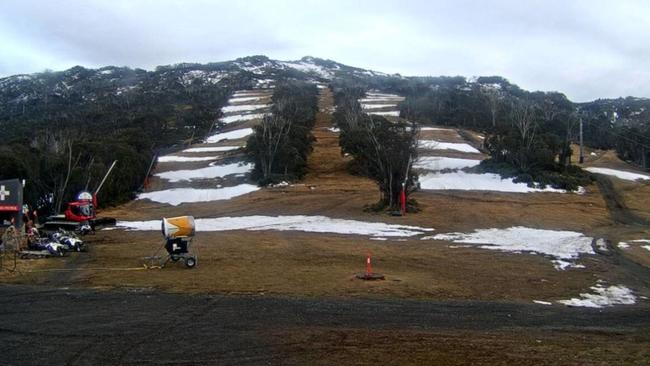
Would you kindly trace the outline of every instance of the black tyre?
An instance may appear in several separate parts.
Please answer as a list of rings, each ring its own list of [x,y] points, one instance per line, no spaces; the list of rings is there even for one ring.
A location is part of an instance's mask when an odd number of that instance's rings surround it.
[[[191,257],[185,259],[185,264],[188,268],[192,268],[196,266],[196,258],[192,257]]]

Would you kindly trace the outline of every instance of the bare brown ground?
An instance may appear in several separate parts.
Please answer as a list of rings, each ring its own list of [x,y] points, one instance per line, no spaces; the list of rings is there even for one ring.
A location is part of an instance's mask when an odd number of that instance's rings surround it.
[[[199,266],[188,271],[179,263],[160,270],[101,271],[92,268],[135,268],[143,266],[143,257],[152,255],[163,244],[159,232],[125,232],[117,230],[99,232],[88,240],[93,244],[91,252],[76,257],[84,258],[80,263],[75,257],[42,261],[32,269],[47,268],[51,262],[64,261],[66,267],[80,269],[64,279],[68,284],[107,287],[121,286],[152,287],[172,291],[235,293],[264,293],[317,296],[363,296],[501,300],[529,302],[534,299],[553,300],[577,296],[600,279],[613,283],[627,279],[624,271],[603,256],[586,256],[579,261],[588,267],[582,270],[555,271],[547,257],[528,254],[509,254],[473,248],[459,248],[441,241],[370,241],[365,237],[291,232],[199,232],[195,248],[199,255]],[[513,194],[486,192],[419,192],[414,195],[422,209],[421,213],[400,217],[364,212],[362,207],[378,200],[378,190],[371,180],[349,175],[344,169],[349,159],[341,155],[337,135],[327,129],[332,123],[329,114],[319,112],[314,132],[317,140],[309,160],[309,172],[302,183],[283,188],[267,188],[232,200],[171,206],[139,199],[100,214],[124,220],[139,220],[184,215],[203,217],[304,214],[412,225],[435,228],[436,232],[471,231],[478,228],[507,227],[520,225],[538,228],[575,230],[591,235],[607,235],[611,224],[605,204],[596,186],[589,186],[587,194]],[[363,271],[364,255],[368,250],[374,254],[376,270],[386,274],[387,281],[368,283],[352,280],[354,273]],[[46,274],[11,277],[9,281],[60,281],[62,277]],[[326,88],[321,95],[321,111],[331,106],[331,94]],[[635,291],[647,294],[647,289],[639,284]]]
[[[274,336],[287,340],[285,348],[288,360],[313,365],[350,364],[359,365],[433,365],[450,366],[473,365],[519,365],[523,366],[538,365],[606,366],[615,365],[642,365],[650,356],[648,338],[628,334],[576,333],[558,332],[546,329],[522,332],[516,329],[486,332],[474,331],[442,331],[430,332],[414,329],[409,331],[381,330],[339,329],[320,327],[268,331]]]

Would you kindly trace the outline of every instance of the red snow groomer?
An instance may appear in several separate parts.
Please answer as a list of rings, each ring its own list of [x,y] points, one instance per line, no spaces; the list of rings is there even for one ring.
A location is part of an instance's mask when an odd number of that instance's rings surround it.
[[[118,161],[114,161],[94,193],[83,191],[76,196],[76,200],[66,204],[66,208],[63,214],[48,217],[47,220],[43,226],[46,231],[56,231],[60,229],[77,232],[81,234],[86,234],[95,230],[96,226],[107,225],[114,225],[117,221],[113,218],[98,218],[96,214],[97,200],[97,195],[117,162]]]

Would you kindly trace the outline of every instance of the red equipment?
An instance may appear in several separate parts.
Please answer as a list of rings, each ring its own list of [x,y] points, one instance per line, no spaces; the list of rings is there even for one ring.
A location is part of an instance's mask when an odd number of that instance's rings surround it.
[[[116,159],[112,164],[94,193],[83,191],[78,194],[76,200],[68,203],[65,211],[63,215],[50,216],[45,224],[46,230],[57,230],[61,228],[83,232],[88,230],[84,230],[84,225],[90,227],[93,231],[96,225],[109,224],[115,224],[115,219],[111,218],[102,218],[98,219],[96,215],[97,199],[97,195],[101,189],[107,178],[112,171],[117,162]]]

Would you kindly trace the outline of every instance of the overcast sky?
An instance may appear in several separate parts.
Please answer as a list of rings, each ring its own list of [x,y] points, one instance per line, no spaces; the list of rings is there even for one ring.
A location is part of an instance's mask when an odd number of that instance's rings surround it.
[[[151,69],[158,65],[182,62],[204,62],[228,60],[249,55],[264,54],[276,59],[291,60],[307,55],[332,59],[349,65],[405,75],[500,75],[528,90],[562,91],[574,101],[586,101],[600,97],[637,96],[650,97],[650,1],[520,1],[408,1],[334,1],[250,1],[76,0],[0,0],[0,76],[41,71],[46,69],[61,70],[76,65],[95,68],[107,65],[129,66]]]

